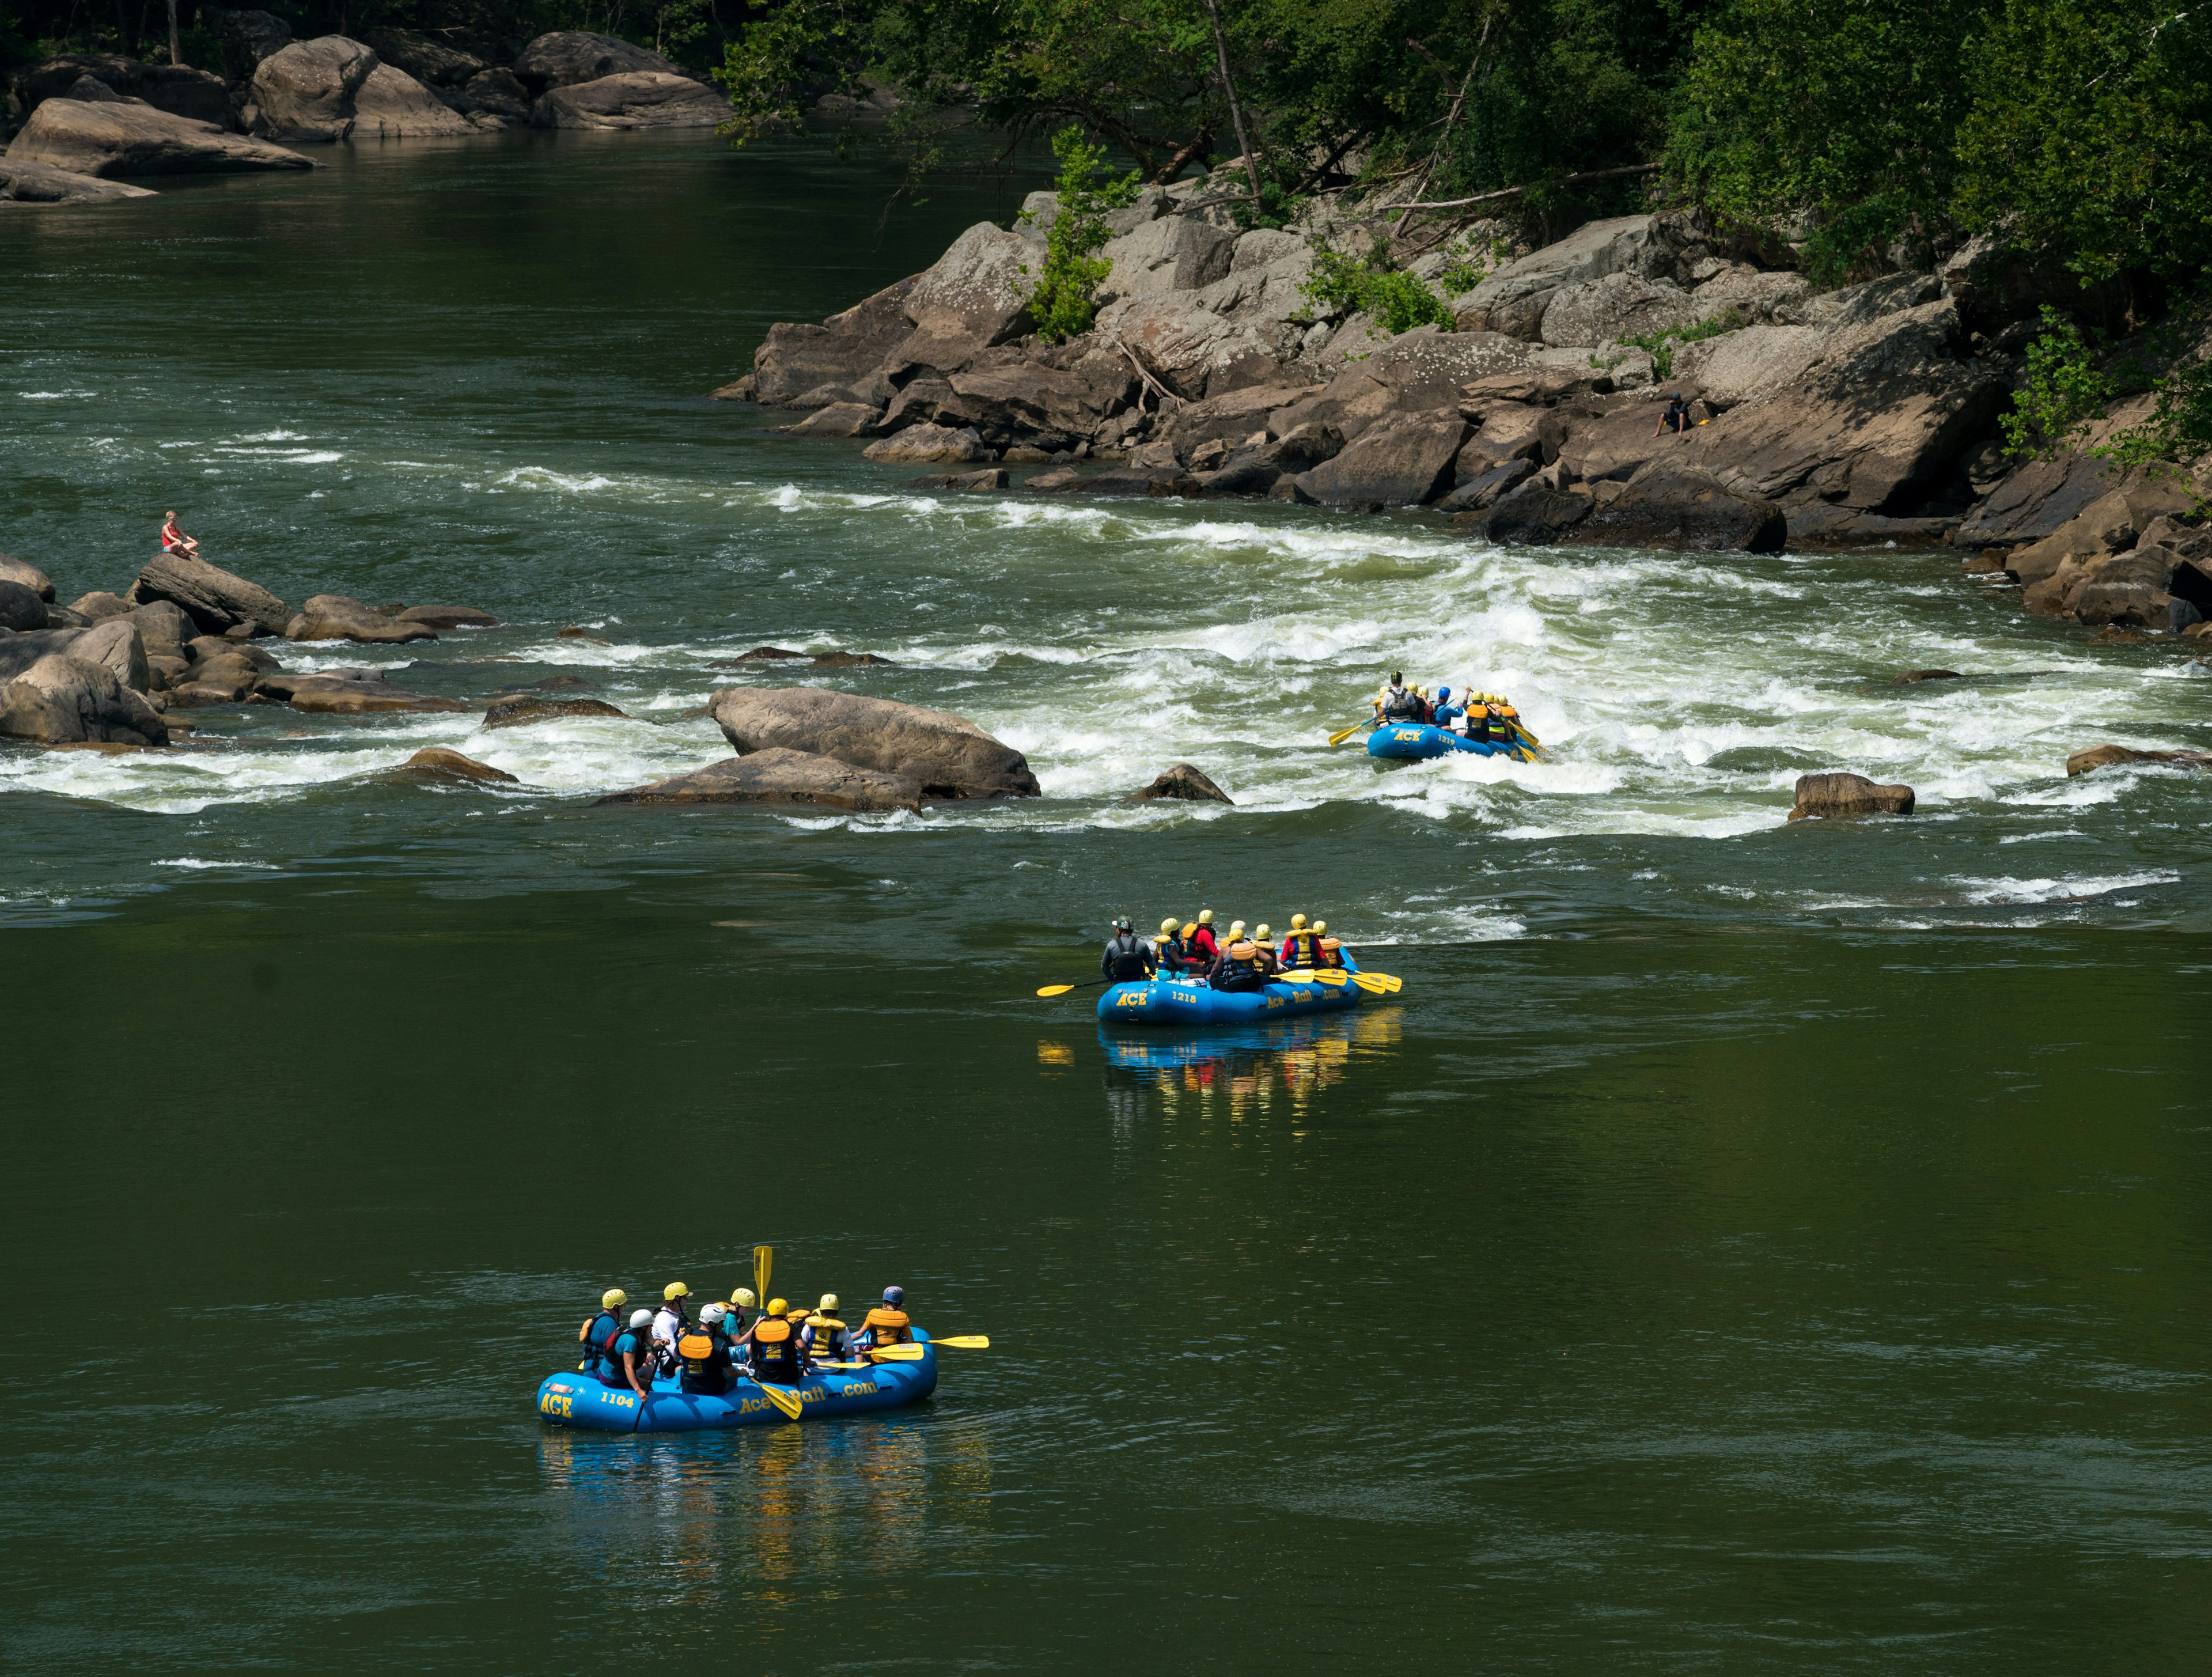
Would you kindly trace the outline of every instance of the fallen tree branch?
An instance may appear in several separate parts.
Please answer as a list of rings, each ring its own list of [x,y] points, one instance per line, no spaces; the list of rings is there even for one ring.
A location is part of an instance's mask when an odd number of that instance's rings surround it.
[[[1456,200],[1414,203],[1402,207],[1405,210],[1455,209],[1518,197],[1530,189],[1525,184]],[[1571,186],[1604,180],[1653,175],[1659,173],[1661,166],[1656,163],[1589,172],[1570,176],[1559,184]]]
[[[1141,362],[1117,335],[1114,346],[1129,362],[1139,379],[1142,387],[1153,392],[1159,405],[1158,410],[1164,413],[1166,403],[1172,398],[1172,393],[1167,391],[1144,366]],[[1138,411],[1142,412],[1141,391]]]

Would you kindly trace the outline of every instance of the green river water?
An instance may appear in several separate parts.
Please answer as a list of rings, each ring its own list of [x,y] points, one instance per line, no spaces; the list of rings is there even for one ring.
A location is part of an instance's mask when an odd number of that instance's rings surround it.
[[[1487,550],[1419,513],[1361,518],[1270,506],[932,498],[842,445],[779,437],[780,414],[708,402],[775,319],[815,319],[929,261],[962,225],[1012,213],[1030,179],[966,179],[878,221],[890,177],[790,149],[733,155],[708,138],[521,137],[348,154],[307,178],[178,184],[150,204],[0,219],[0,544],[77,592],[126,586],[171,505],[215,560],[279,592],[479,605],[513,626],[404,648],[281,648],[292,665],[418,664],[398,680],[463,697],[568,674],[631,717],[481,733],[471,714],[342,720],[261,707],[197,713],[198,743],[163,757],[0,750],[0,991],[8,1027],[0,1267],[18,1334],[0,1449],[0,1661],[9,1669],[580,1670],[641,1658],[746,1671],[1518,1671],[2193,1673],[2212,1644],[2212,1103],[2206,1084],[2212,777],[2124,770],[2067,781],[2065,754],[2090,743],[2212,745],[2205,665],[2027,617],[1936,552],[1753,557]],[[791,1297],[902,1285],[933,1332],[988,1332],[923,1407],[877,1419],[643,1439],[548,1430],[531,1401],[605,1285],[728,1295],[763,1241]],[[1030,755],[1044,799],[878,819],[591,806],[596,796],[727,755],[698,704],[759,643],[879,652],[896,665],[823,679],[964,713]],[[1036,985],[1091,976],[1109,915],[1321,914],[1405,993],[1337,1022],[1225,1040],[1102,1034],[1085,993],[1040,1002]],[[1555,760],[1379,767],[1323,743],[1389,667],[1514,695]],[[1910,821],[1784,825],[1796,775],[1841,766],[1917,787]],[[380,775],[434,743],[514,773],[514,787],[430,790]],[[1178,759],[1212,774],[1237,806],[1133,806],[1127,792]],[[1896,671],[1930,665],[1974,680],[1896,689]]]

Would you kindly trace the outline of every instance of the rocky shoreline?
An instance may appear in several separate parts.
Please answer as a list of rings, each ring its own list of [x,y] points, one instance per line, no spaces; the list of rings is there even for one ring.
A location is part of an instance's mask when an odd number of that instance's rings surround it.
[[[95,52],[65,53],[17,72],[8,86],[0,138],[11,137],[0,161],[0,205],[82,204],[149,196],[149,189],[121,184],[118,177],[310,168],[313,160],[292,147],[354,141],[459,138],[524,127],[599,130],[712,128],[728,118],[728,103],[696,73],[631,42],[583,31],[562,31],[470,52],[433,35],[402,30],[372,32],[365,42],[338,34],[295,42],[287,24],[266,11],[220,13],[225,74]]]
[[[2021,381],[2038,310],[2057,284],[1991,240],[1965,244],[1932,272],[1899,271],[1822,292],[1795,269],[1796,252],[1776,238],[1723,234],[1695,211],[1593,221],[1542,249],[1512,251],[1489,222],[1401,252],[1406,272],[1443,292],[1453,321],[1390,334],[1374,317],[1316,300],[1312,281],[1322,252],[1389,241],[1389,209],[1315,210],[1293,228],[1243,229],[1197,180],[1149,190],[1109,216],[1101,306],[1090,331],[1055,344],[1036,335],[1023,295],[1058,207],[1054,193],[1032,193],[1014,228],[971,226],[933,265],[821,322],[773,325],[745,377],[713,394],[808,413],[786,428],[799,436],[866,439],[866,459],[940,468],[912,481],[917,489],[1037,495],[1231,496],[1349,508],[1425,507],[1493,542],[1718,550],[1948,545],[1969,555],[1967,574],[2021,587],[2025,609],[2124,634],[2203,637],[2212,607],[2212,541],[2188,474],[2172,465],[2122,472],[2086,451],[2021,464],[2002,450],[1997,425]],[[2142,417],[2143,397],[2115,410],[2082,447]],[[1679,393],[1690,407],[1686,433],[1662,429],[1662,403]]]

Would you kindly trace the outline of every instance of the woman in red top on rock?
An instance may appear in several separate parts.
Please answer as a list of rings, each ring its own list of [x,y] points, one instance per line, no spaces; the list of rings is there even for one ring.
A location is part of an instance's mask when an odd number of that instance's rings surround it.
[[[180,551],[187,557],[198,558],[198,544],[196,540],[185,535],[178,526],[176,512],[171,510],[166,513],[160,538],[162,552]]]

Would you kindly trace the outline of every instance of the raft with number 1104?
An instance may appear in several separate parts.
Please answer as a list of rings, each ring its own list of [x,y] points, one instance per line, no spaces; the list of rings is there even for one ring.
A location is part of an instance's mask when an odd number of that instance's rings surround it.
[[[685,1393],[675,1377],[656,1379],[644,1401],[629,1390],[607,1387],[593,1375],[571,1371],[549,1376],[538,1390],[538,1413],[550,1424],[580,1429],[622,1433],[661,1432],[730,1428],[781,1421],[786,1413],[758,1382],[746,1376],[735,1376],[729,1390],[719,1396]],[[867,1370],[818,1372],[796,1385],[776,1388],[800,1404],[800,1421],[902,1407],[928,1396],[937,1386],[937,1351],[924,1329],[912,1329],[921,1354],[909,1360],[880,1362]]]

